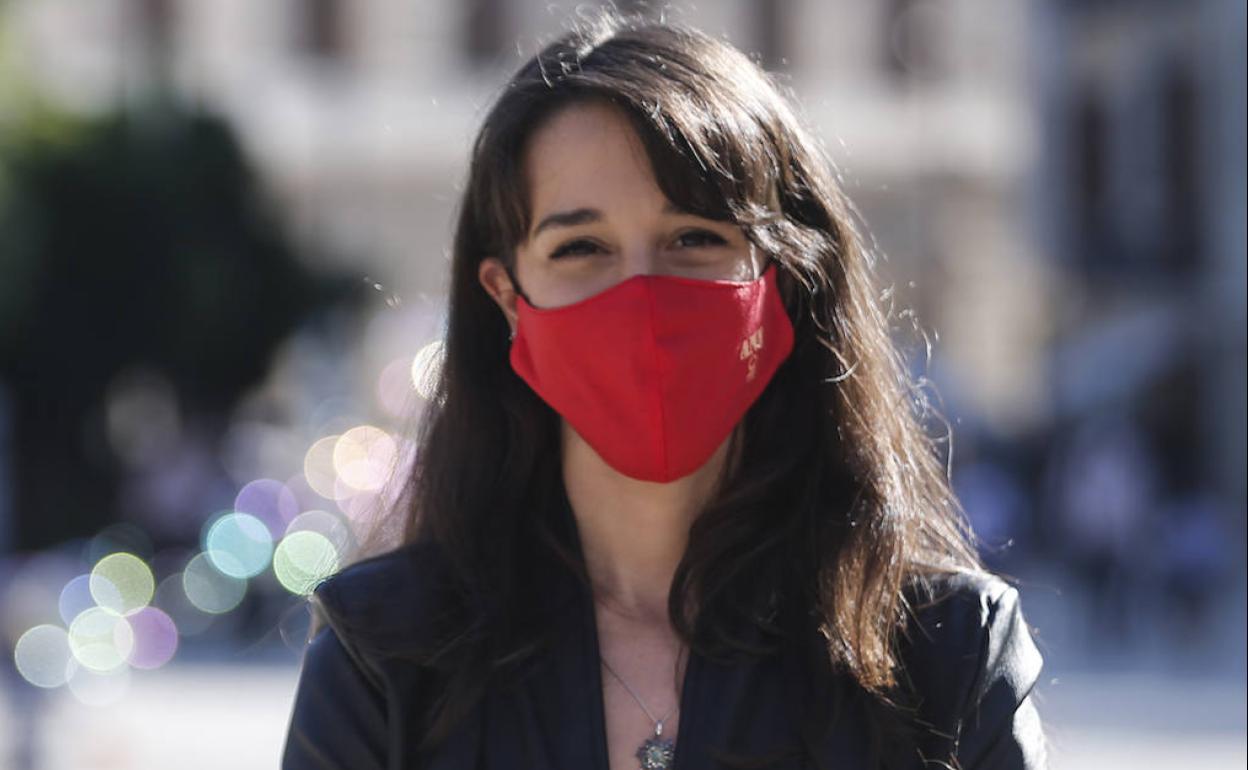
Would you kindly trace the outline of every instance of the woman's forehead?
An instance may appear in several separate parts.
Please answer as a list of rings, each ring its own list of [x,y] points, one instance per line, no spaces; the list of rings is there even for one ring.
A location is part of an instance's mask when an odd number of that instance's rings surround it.
[[[531,216],[534,226],[549,212],[584,208],[609,209],[666,207],[667,201],[658,186],[645,147],[627,115],[617,107],[594,102],[569,106],[552,115],[534,132],[526,148],[524,162]]]

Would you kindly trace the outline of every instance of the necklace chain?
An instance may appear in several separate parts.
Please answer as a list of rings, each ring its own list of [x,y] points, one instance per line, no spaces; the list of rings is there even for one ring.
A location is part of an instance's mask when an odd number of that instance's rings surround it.
[[[676,704],[662,719],[656,719],[652,713],[637,694],[611,666],[607,662],[605,658],[601,658],[601,662],[607,669],[620,683],[633,698],[643,710],[651,721],[655,723],[655,735],[658,736],[662,735],[663,725],[672,715],[678,708],[680,704]]]

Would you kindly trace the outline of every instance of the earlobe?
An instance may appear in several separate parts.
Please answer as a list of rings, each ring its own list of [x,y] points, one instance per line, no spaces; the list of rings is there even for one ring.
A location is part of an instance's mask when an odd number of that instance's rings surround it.
[[[483,259],[479,267],[478,276],[483,287],[503,312],[513,336],[515,332],[517,316],[516,307],[516,292],[507,269],[499,259],[494,257],[488,257]]]

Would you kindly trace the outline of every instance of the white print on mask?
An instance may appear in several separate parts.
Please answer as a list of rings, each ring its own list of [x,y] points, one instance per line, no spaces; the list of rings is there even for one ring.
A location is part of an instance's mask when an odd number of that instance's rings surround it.
[[[752,381],[756,375],[759,353],[764,346],[763,327],[760,327],[742,341],[740,349],[740,360],[747,361],[747,382]]]

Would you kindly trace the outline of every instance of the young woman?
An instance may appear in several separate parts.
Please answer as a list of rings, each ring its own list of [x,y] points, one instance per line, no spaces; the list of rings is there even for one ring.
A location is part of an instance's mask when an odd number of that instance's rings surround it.
[[[317,587],[313,602],[319,622],[304,661],[285,752],[284,768],[699,770],[726,767],[811,768],[1037,768],[1044,765],[1044,735],[1030,695],[1042,665],[1012,586],[984,570],[932,443],[924,432],[924,402],[908,379],[877,300],[871,260],[827,162],[766,74],[735,48],[690,29],[606,17],[551,44],[517,73],[492,108],[475,142],[454,245],[444,363],[400,509],[404,545],[356,563]]]

